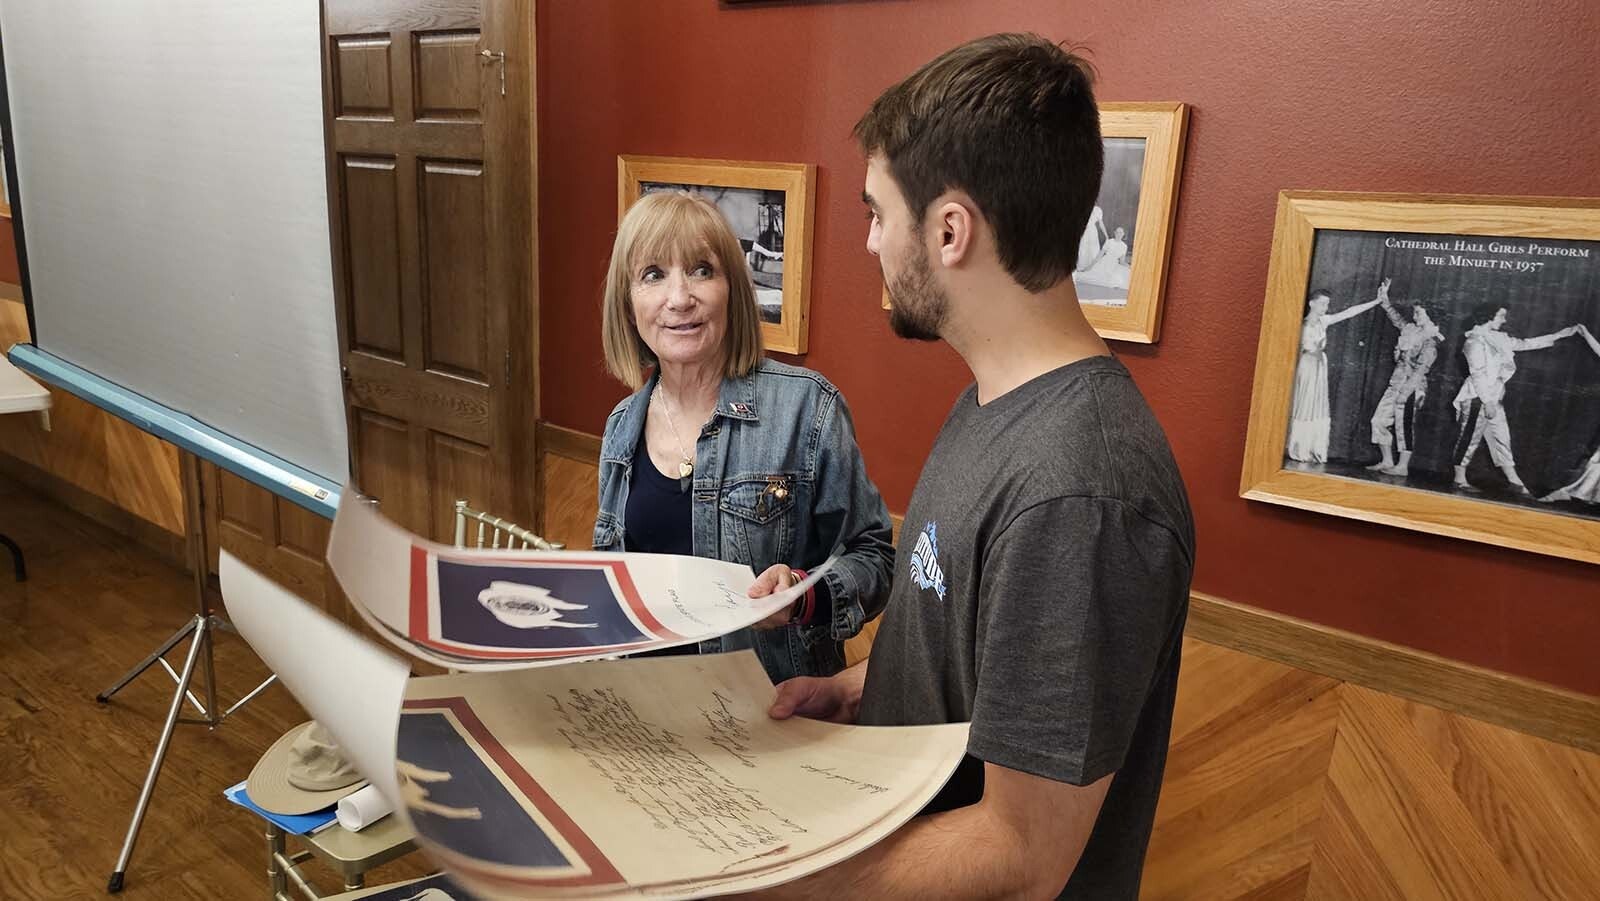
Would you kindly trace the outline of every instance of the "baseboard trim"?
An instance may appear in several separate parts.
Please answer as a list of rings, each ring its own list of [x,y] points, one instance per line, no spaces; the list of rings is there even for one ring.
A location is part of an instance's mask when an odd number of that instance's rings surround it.
[[[1352,683],[1580,749],[1600,754],[1600,698],[1360,635],[1196,592],[1192,594],[1186,634],[1190,637]]]
[[[601,437],[555,425],[542,420],[537,423],[536,437],[539,453],[551,453],[581,462],[598,465],[601,442]]]
[[[7,477],[26,490],[48,498],[119,535],[125,536],[151,552],[160,560],[187,572],[187,543],[184,536],[172,533],[103,498],[27,462],[0,452],[0,476]]]

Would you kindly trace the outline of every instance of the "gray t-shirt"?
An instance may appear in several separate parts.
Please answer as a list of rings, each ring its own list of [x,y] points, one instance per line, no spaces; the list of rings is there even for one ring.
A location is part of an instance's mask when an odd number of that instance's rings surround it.
[[[864,724],[972,723],[968,757],[927,812],[972,804],[983,796],[983,761],[1079,786],[1116,774],[1079,865],[1059,898],[1136,899],[1165,762],[1193,561],[1193,525],[1185,488],[1162,430],[1125,368],[1113,357],[1093,357],[1058,368],[979,407],[974,386],[957,401],[921,473],[900,535],[892,595],[873,646],[859,719]]]

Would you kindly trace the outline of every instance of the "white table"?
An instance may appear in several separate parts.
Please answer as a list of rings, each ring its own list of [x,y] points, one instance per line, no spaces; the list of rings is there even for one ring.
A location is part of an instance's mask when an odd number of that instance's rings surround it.
[[[25,373],[15,367],[5,355],[0,355],[0,414],[31,412],[47,412],[51,404],[51,396],[47,390]]]
[[[50,392],[17,368],[5,356],[0,356],[0,415],[18,413],[39,412],[45,430],[49,429],[48,411],[51,401]],[[0,532],[0,544],[9,550],[13,558],[16,580],[20,582],[26,579],[25,563],[20,546]]]

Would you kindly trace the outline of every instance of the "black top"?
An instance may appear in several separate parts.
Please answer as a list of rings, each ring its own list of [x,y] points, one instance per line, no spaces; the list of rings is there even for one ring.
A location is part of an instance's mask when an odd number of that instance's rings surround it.
[[[624,514],[624,551],[692,555],[691,494],[683,488],[678,480],[662,474],[651,460],[643,433],[634,454],[632,474]],[[696,654],[699,650],[696,644],[688,644],[671,648],[641,653],[631,656],[670,656]]]
[[[624,513],[625,551],[634,552],[692,555],[691,496],[676,479],[662,474],[651,459],[642,433],[634,458],[629,492]]]

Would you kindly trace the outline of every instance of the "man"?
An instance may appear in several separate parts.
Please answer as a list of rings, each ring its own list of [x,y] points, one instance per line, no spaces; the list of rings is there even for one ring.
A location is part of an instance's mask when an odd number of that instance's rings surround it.
[[[1102,146],[1086,63],[1036,36],[996,35],[952,49],[882,95],[855,128],[868,160],[864,197],[872,217],[866,248],[880,259],[898,335],[946,342],[963,357],[977,380],[957,401],[920,476],[901,534],[891,599],[870,660],[829,679],[794,679],[781,684],[770,713],[868,724],[972,723],[967,759],[925,813],[868,852],[773,892],[792,897],[930,898],[1039,897],[1112,899],[1136,897],[1165,760],[1193,556],[1193,526],[1183,483],[1162,431],[1127,373],[1084,319],[1070,277],[1102,173]]]
[[[1526,351],[1550,348],[1559,340],[1579,333],[1579,326],[1571,326],[1549,334],[1530,338],[1516,338],[1501,331],[1509,315],[1506,308],[1490,303],[1475,308],[1472,317],[1473,326],[1467,331],[1462,353],[1468,363],[1468,376],[1453,402],[1460,428],[1455,449],[1454,483],[1456,488],[1467,491],[1478,491],[1467,479],[1466,470],[1481,443],[1487,443],[1492,463],[1501,470],[1514,492],[1525,497],[1532,495],[1516,471],[1507,416],[1503,403],[1507,383],[1516,373],[1515,354]]]
[[[1439,353],[1437,346],[1443,335],[1419,302],[1412,306],[1412,320],[1408,323],[1394,307],[1388,297],[1389,279],[1385,279],[1379,289],[1380,304],[1391,322],[1400,332],[1394,352],[1395,365],[1388,385],[1378,404],[1371,421],[1371,438],[1381,451],[1381,460],[1369,469],[1401,477],[1407,476],[1414,445],[1414,428],[1415,414],[1425,400],[1428,374]]]

